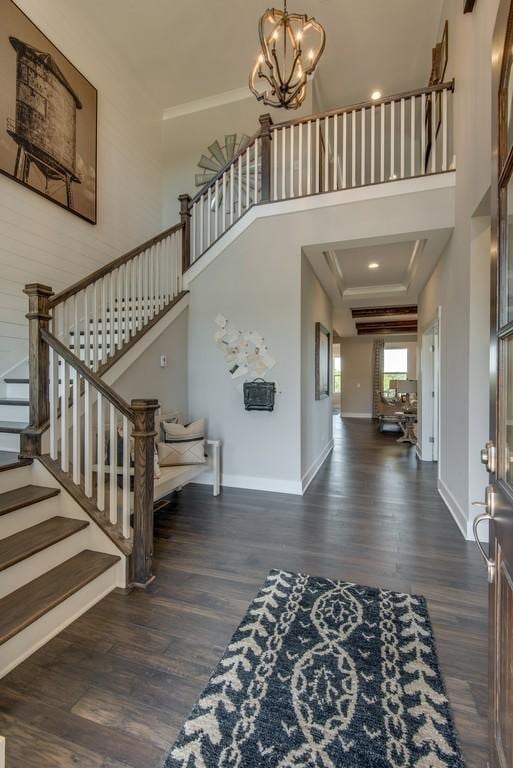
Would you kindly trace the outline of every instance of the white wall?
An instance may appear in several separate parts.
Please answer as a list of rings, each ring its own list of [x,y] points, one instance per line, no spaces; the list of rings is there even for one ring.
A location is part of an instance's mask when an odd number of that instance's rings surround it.
[[[172,225],[178,221],[178,194],[187,193],[193,196],[200,190],[195,185],[195,174],[202,172],[196,165],[203,154],[209,156],[208,146],[217,139],[222,147],[225,134],[232,134],[253,136],[260,128],[258,116],[270,112],[274,122],[280,122],[287,118],[283,111],[269,108],[256,100],[250,92],[248,98],[162,121],[163,166],[163,213],[165,226]],[[294,113],[293,118],[312,113],[311,96],[307,96],[301,109]]]
[[[300,366],[300,308],[301,270],[300,249],[275,239],[273,226],[266,222],[257,222],[229,247],[196,278],[190,287],[189,328],[189,418],[207,417],[209,436],[223,440],[223,483],[227,485],[297,493],[300,489],[301,467]],[[242,330],[256,330],[263,335],[276,364],[265,378],[278,384],[275,412],[248,412],[244,409],[243,396],[230,376],[222,354],[216,347],[213,337],[217,327],[214,322],[219,312]]]
[[[301,428],[301,472],[303,487],[311,480],[332,445],[332,401],[330,397],[315,401],[315,325],[318,321],[332,332],[332,307],[331,302],[316,276],[304,253],[301,258]]]
[[[457,167],[456,202],[456,227],[441,259],[419,299],[419,336],[428,327],[441,307],[441,327],[440,454],[439,458],[440,490],[464,534],[470,534],[470,522],[475,512],[469,504],[475,497],[483,498],[486,477],[479,465],[478,446],[485,443],[488,400],[487,368],[489,322],[487,315],[488,295],[486,235],[482,223],[471,222],[490,185],[491,163],[491,42],[498,1],[478,2],[472,14],[462,14],[460,2],[446,0],[442,20],[449,17],[450,53],[447,77],[456,77],[454,125]]]
[[[187,347],[188,325],[188,311],[186,308],[161,335],[146,349],[114,384],[115,390],[128,401],[134,398],[158,398],[163,412],[180,411],[187,418],[188,405],[187,396],[187,373],[188,351]],[[167,367],[161,368],[160,362],[161,355],[167,356]]]
[[[7,178],[0,178],[0,375],[26,356],[26,298],[21,291],[27,282],[40,282],[51,285],[57,292],[93,270],[158,232],[161,226],[160,112],[138,86],[133,76],[107,45],[100,44],[94,30],[88,26],[87,3],[65,0],[18,0],[18,4],[49,38],[98,89],[98,224],[94,226]]]

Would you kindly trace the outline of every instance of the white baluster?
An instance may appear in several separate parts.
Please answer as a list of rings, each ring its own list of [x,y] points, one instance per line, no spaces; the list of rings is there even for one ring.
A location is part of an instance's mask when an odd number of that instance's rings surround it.
[[[93,445],[92,422],[92,413],[91,388],[88,381],[84,379],[84,486],[85,494],[88,498],[92,498],[92,459]]]
[[[96,502],[99,510],[104,512],[105,506],[105,434],[104,411],[104,402],[103,397],[98,391],[97,396],[96,410],[97,418],[97,498]]]
[[[338,115],[334,115],[333,120],[334,129],[333,148],[333,189],[335,192],[338,188]]]
[[[78,486],[80,485],[81,473],[81,410],[80,377],[76,369],[71,368],[72,384],[72,474],[73,482]]]
[[[356,186],[356,112],[354,109],[352,112],[352,176],[351,180],[352,182],[351,186],[354,187]]]
[[[278,145],[279,135],[280,135],[278,130],[274,130],[272,134],[273,154],[273,200],[278,200]]]
[[[386,108],[385,103],[382,103],[381,108],[381,113],[380,128],[381,132],[380,141],[380,181],[384,183],[385,177],[385,126]]]
[[[73,338],[73,348],[74,354],[78,357],[80,357],[80,344],[81,340],[80,323],[80,302],[81,292],[74,295],[73,316],[73,329],[74,333]],[[72,346],[68,344],[66,339],[67,346]]]
[[[410,163],[410,172],[412,177],[415,176],[416,169],[415,166],[415,122],[416,100],[413,95],[410,100],[410,119],[411,123],[410,127],[411,141],[410,152],[411,150]]]
[[[426,130],[425,126],[426,112],[426,95],[424,92],[421,97],[421,174],[424,174],[426,169],[425,167],[426,145]]]
[[[291,198],[295,197],[294,196],[294,125],[291,125],[289,130],[290,136],[290,182],[289,193]]]
[[[191,259],[192,263],[196,260],[197,256],[196,239],[196,230],[197,208],[198,204],[197,202],[192,206],[191,217],[191,246],[192,252]]]
[[[401,178],[404,178],[405,174],[405,100],[403,97],[401,100],[401,111],[400,115],[401,125],[400,150],[400,170]]]
[[[219,239],[218,238],[219,228],[219,181],[220,180],[216,179],[215,186],[215,213],[214,228],[214,232],[215,240]]]
[[[345,111],[343,114],[343,137],[342,141],[343,143],[342,166],[342,189],[345,189],[347,185],[347,114]]]
[[[311,182],[312,151],[312,121],[308,119],[307,128],[307,195],[310,195],[312,187]]]
[[[298,192],[299,196],[303,196],[303,161],[304,163],[303,154],[303,123],[300,123],[298,127],[299,131],[299,145],[298,152],[299,156],[298,179],[298,184],[299,190]]]
[[[130,260],[130,277],[131,285],[132,307],[132,328],[131,335],[133,336],[137,334],[139,312],[140,312],[138,297],[137,268],[137,256]]]
[[[112,524],[116,524],[117,520],[117,434],[116,411],[114,405],[110,404],[109,425],[109,514],[109,519]]]
[[[227,175],[225,172],[222,177],[222,200],[221,213],[222,217],[221,222],[221,233],[224,234],[226,227],[226,214],[227,210],[226,206],[227,184]]]
[[[280,130],[281,140],[281,199],[286,199],[286,128],[284,127]]]
[[[129,538],[130,534],[130,443],[128,429],[128,419],[124,414],[122,418],[123,440],[123,486],[122,519],[122,533],[125,538]]]
[[[116,300],[115,311],[117,331],[117,348],[121,349],[123,345],[122,306],[123,280],[122,267],[117,269],[116,290]]]
[[[61,385],[60,411],[61,419],[61,467],[62,471],[67,473],[69,469],[69,446],[68,423],[68,410],[69,388],[69,365],[60,357],[60,374],[62,378]]]
[[[50,345],[49,350],[49,400],[50,444],[49,449],[51,458],[56,461],[58,456],[57,416],[59,392],[59,378],[58,355]]]
[[[101,356],[101,353],[99,349],[99,343],[98,336],[99,338],[98,319],[98,290],[99,286],[98,281],[92,284],[92,318],[93,322],[92,327],[93,361],[93,369],[95,372],[98,368],[98,362]],[[102,346],[103,348],[104,342],[102,338]]]
[[[436,173],[437,169],[437,94],[434,92],[431,93],[431,162],[431,173]]]
[[[207,248],[211,243],[211,221],[212,199],[212,194],[211,190],[213,189],[209,185],[207,195]]]
[[[204,250],[204,195],[201,195],[200,200],[200,205],[199,236],[199,255],[203,254]]]
[[[257,138],[254,143],[254,202],[258,203],[260,199],[259,186],[258,182],[259,180],[258,166],[259,154],[259,144],[260,140]]]
[[[234,167],[232,162],[229,173],[230,195],[230,209],[229,213],[230,213],[229,219],[230,221],[230,225],[232,225],[234,220]]]
[[[390,104],[391,115],[390,144],[390,161],[391,165],[390,172],[390,177],[392,180],[395,176],[395,102],[392,101]]]
[[[329,191],[329,120],[328,116],[325,116],[324,123],[325,132],[324,149],[325,153],[324,184],[324,191],[327,192]]]
[[[109,352],[109,347],[107,339],[107,307],[108,285],[109,276],[107,273],[101,281],[101,312],[100,316],[101,322],[102,349],[101,360],[102,363],[106,362]]]
[[[104,323],[105,329],[109,328],[109,354],[110,356],[114,355],[116,347],[115,346],[115,333],[114,316],[115,294],[115,271],[110,273],[109,280],[109,313],[105,312],[105,321]]]
[[[315,159],[315,192],[319,194],[320,188],[321,151],[320,130],[320,120],[318,117],[315,122],[316,136]]]
[[[375,153],[376,149],[375,142],[375,123],[376,125],[375,116],[375,105],[372,105],[371,110],[371,173],[371,184],[375,184]]]
[[[251,183],[250,172],[250,147],[248,146],[245,153],[246,165],[246,171],[245,175],[246,181],[246,210],[248,210],[250,206],[250,187]]]
[[[364,107],[361,111],[361,177],[361,184],[365,186],[366,178],[366,110]]]
[[[240,219],[242,215],[242,156],[243,155],[239,154],[237,163],[238,175],[237,196],[238,194],[237,207],[237,218]]]
[[[447,89],[444,89],[442,93],[442,171],[447,171],[448,151],[448,94]]]

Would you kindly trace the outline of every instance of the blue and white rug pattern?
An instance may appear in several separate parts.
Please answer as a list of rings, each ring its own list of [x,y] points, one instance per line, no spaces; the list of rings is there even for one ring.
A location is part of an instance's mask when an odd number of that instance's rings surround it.
[[[272,571],[249,609],[172,749],[163,768],[340,768],[464,768],[438,664],[425,598],[282,571]]]

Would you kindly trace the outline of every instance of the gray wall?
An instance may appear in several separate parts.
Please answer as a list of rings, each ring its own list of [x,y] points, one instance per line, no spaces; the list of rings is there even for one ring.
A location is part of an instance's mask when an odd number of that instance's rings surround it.
[[[332,440],[332,405],[331,398],[315,401],[315,323],[319,322],[332,331],[332,305],[326,293],[314,273],[307,258],[302,254],[301,263],[301,469],[302,479],[317,464]]]
[[[163,333],[159,336],[115,383],[115,390],[128,401],[132,398],[158,398],[163,411],[181,411],[187,419],[187,355],[188,312],[186,308]],[[160,368],[160,355],[167,355],[167,367]]]

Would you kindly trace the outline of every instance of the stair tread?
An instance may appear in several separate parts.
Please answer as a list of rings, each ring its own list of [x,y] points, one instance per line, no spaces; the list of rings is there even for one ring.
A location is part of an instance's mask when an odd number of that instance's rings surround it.
[[[0,571],[5,569],[65,539],[90,525],[88,521],[84,520],[56,516],[0,540]]]
[[[8,378],[4,378],[4,382],[8,384],[29,384],[29,379],[27,378],[16,378],[6,377]]]
[[[32,459],[19,459],[18,453],[9,451],[0,450],[0,472],[6,471],[20,467],[27,466],[32,464]]]
[[[121,557],[90,550],[83,551],[11,593],[0,599],[0,645],[6,642],[49,611],[56,607],[118,562]]]
[[[12,512],[16,510],[56,496],[61,492],[59,488],[48,487],[29,484],[0,494],[0,516]]]
[[[24,406],[28,406],[30,404],[28,399],[24,398],[0,398],[0,405]]]
[[[27,427],[27,423],[23,422],[5,421],[0,421],[0,433],[10,433],[19,434]]]

